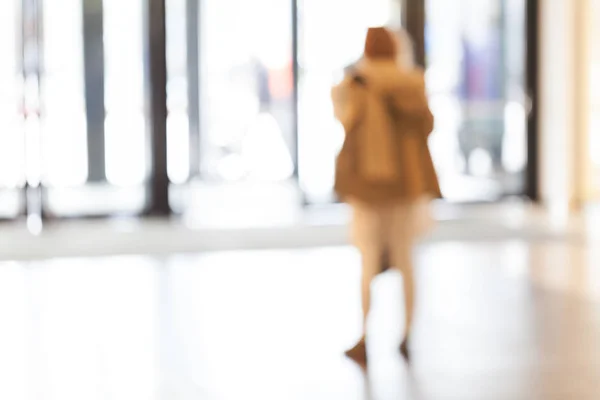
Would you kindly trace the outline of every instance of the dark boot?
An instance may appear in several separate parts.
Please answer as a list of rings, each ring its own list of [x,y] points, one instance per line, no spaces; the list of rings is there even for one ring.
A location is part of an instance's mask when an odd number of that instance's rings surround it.
[[[400,352],[406,361],[410,361],[409,341],[408,336],[402,343],[400,347]]]
[[[353,348],[345,352],[345,355],[361,366],[366,368],[367,362],[367,357],[366,344],[364,339],[361,339]]]

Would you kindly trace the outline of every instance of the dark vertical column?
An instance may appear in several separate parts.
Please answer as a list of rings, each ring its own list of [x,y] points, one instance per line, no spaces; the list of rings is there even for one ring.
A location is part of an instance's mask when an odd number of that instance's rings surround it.
[[[189,134],[190,180],[198,175],[200,170],[200,141],[201,129],[200,125],[201,121],[200,108],[200,52],[199,48],[200,38],[200,0],[187,0],[186,11],[187,64],[188,102]]]
[[[154,215],[169,215],[171,211],[169,204],[169,182],[167,170],[167,141],[166,132],[167,110],[167,101],[166,86],[167,82],[165,0],[144,0],[144,42],[146,81],[146,102],[147,124],[149,131],[149,146],[151,158],[151,173],[148,185],[148,201],[147,214]]]
[[[104,56],[103,33],[103,0],[83,0],[83,34],[85,93],[87,129],[88,177],[89,182],[102,182],[106,180],[105,167],[105,134],[104,130],[105,114],[104,81]]]
[[[293,141],[292,158],[294,165],[294,176],[297,180],[299,177],[299,108],[299,81],[300,77],[299,56],[299,4],[299,0],[291,0],[292,12],[292,50],[293,72]]]
[[[539,158],[538,154],[539,146],[539,77],[539,14],[540,10],[539,0],[525,0],[526,4],[526,38],[527,42],[526,51],[526,82],[529,104],[527,142],[528,159],[526,175],[526,194],[532,201],[539,201]]]
[[[404,0],[403,5],[403,24],[405,28],[410,35],[413,41],[414,47],[415,62],[418,66],[425,67],[426,62],[425,41],[426,6],[426,0]]]

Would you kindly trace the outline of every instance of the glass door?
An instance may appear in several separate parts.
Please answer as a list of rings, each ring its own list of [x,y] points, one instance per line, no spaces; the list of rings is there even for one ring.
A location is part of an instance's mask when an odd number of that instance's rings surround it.
[[[147,153],[144,94],[143,10],[144,0],[122,2],[107,0],[7,0],[0,3],[0,127],[0,219],[11,218],[26,211],[29,221],[35,216],[38,229],[41,217],[103,216],[141,213],[146,205]]]
[[[200,172],[203,180],[211,182],[238,182],[244,180],[267,182],[283,181],[290,178],[294,171],[292,156],[295,145],[293,131],[293,89],[292,18],[291,1],[273,0],[248,1],[240,0],[206,0],[201,2],[200,21],[200,43],[202,63],[200,69],[202,138],[200,160]]]
[[[296,160],[295,102],[294,89],[293,17],[292,0],[167,0],[168,127],[168,174],[175,190],[171,190],[171,204],[174,209],[204,223],[232,224],[257,223],[276,220],[300,204],[294,179]]]
[[[154,95],[165,88],[160,75],[165,56],[161,48],[165,33],[154,23],[165,17],[160,0],[134,0],[125,2],[110,0],[6,0],[0,6],[0,125],[0,220],[25,213],[36,218],[36,231],[40,230],[42,218],[136,215],[145,212],[169,212],[168,207],[156,204],[169,194],[156,183],[166,175],[166,165],[160,161],[161,152],[167,148],[154,140],[163,138],[162,118],[159,111],[163,100]],[[182,180],[180,172],[174,174],[174,180]]]
[[[42,181],[45,189],[44,206],[47,215],[53,217],[100,216],[141,213],[145,206],[145,183],[147,176],[147,145],[145,127],[144,92],[144,57],[142,39],[143,1],[85,0],[46,0],[42,2],[40,19],[43,24],[41,86],[41,143]]]
[[[526,4],[524,0],[461,0],[457,3],[444,0],[426,0],[426,31],[427,81],[432,110],[436,118],[436,129],[431,138],[430,145],[439,175],[444,195],[449,201],[477,201],[496,200],[504,196],[523,195],[526,189],[527,151],[527,115],[528,101],[526,85]]]

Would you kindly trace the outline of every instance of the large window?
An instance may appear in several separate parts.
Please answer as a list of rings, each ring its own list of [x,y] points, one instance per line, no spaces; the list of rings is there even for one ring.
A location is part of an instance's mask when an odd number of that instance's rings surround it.
[[[6,0],[0,6],[0,126],[0,218],[13,217],[24,211],[40,213],[52,217],[92,215],[111,215],[117,213],[140,213],[145,207],[145,183],[148,173],[145,116],[145,77],[143,41],[144,0],[122,2],[109,0]]]
[[[291,0],[262,0],[249,2],[244,0],[167,0],[168,131],[168,169],[170,179],[180,190],[171,190],[171,205],[178,211],[196,215],[206,223],[208,219],[239,221],[252,215],[259,219],[274,210],[284,207],[300,205],[294,181],[296,144],[296,111],[294,90],[293,9]]]
[[[200,20],[201,54],[200,78],[201,92],[201,175],[203,179],[214,181],[238,181],[244,179],[263,181],[281,181],[291,177],[294,169],[291,151],[295,145],[293,135],[294,125],[291,2],[284,0],[259,0],[250,2],[242,0],[207,0],[201,2]]]
[[[143,29],[143,1],[85,0],[43,1],[43,66],[41,75],[42,113],[42,144],[44,183],[47,190],[44,207],[50,216],[104,215],[141,212],[145,205],[144,184],[147,173],[147,143],[145,134]]]
[[[446,198],[452,201],[491,200],[524,193],[527,161],[527,99],[525,85],[525,0],[422,0],[411,2],[400,0],[8,0],[0,2],[0,166],[0,219],[15,216],[26,208],[23,199],[41,199],[46,217],[94,215],[137,214],[149,208],[158,213],[180,212],[198,216],[205,223],[284,221],[305,204],[334,203],[333,187],[335,158],[343,140],[343,131],[333,115],[329,89],[343,76],[344,69],[361,57],[367,27],[381,24],[398,30],[405,21],[411,30],[424,33],[425,43],[415,43],[426,55],[426,81],[437,123],[430,144]],[[23,189],[42,185],[34,196],[23,196]],[[414,11],[425,4],[425,21]]]
[[[506,195],[521,195],[525,189],[525,172],[527,164],[527,104],[525,74],[525,2],[521,0],[462,0],[457,3],[444,0],[427,0],[426,43],[427,65],[427,80],[432,109],[436,117],[436,129],[429,142],[440,177],[443,193],[447,199],[455,201],[495,200]]]
[[[292,10],[290,1],[268,0],[250,2],[239,0],[202,0],[190,8],[190,0],[167,0],[167,30],[168,102],[169,174],[173,183],[182,183],[191,177],[199,177],[202,181],[212,183],[233,183],[242,181],[277,182],[291,178],[294,171],[294,93],[292,35]],[[199,141],[190,142],[188,133],[192,129],[198,129]],[[198,146],[198,160],[191,160],[189,146]],[[197,105],[190,102],[190,93],[197,92]],[[191,121],[196,111],[192,107],[199,107],[198,121]],[[189,170],[189,162],[196,162],[197,170]]]

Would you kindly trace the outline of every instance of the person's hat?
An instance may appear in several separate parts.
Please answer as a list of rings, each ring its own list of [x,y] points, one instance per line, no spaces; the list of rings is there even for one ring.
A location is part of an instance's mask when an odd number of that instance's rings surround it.
[[[373,59],[396,59],[397,55],[397,44],[392,33],[387,29],[383,27],[376,27],[372,28],[369,28],[366,39],[364,53],[365,57]]]

